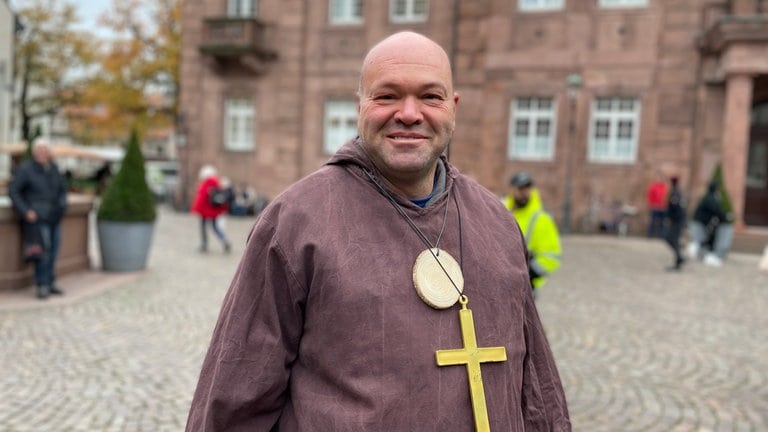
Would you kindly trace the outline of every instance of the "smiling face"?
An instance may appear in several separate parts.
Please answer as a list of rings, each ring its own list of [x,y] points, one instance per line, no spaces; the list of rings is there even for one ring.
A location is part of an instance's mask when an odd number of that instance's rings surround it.
[[[455,117],[458,95],[453,90],[450,64],[444,49],[429,39],[415,33],[405,32],[393,35],[377,45],[370,51],[363,64],[358,101],[358,127],[363,146],[377,167],[392,185],[409,198],[426,197],[431,192],[437,159],[450,142],[455,125]]]

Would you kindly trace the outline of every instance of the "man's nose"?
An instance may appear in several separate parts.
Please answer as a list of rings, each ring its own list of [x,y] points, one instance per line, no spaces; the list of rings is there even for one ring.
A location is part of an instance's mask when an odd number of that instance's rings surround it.
[[[395,119],[406,125],[417,124],[423,122],[423,116],[421,110],[421,102],[415,97],[409,96],[404,98],[395,116]]]

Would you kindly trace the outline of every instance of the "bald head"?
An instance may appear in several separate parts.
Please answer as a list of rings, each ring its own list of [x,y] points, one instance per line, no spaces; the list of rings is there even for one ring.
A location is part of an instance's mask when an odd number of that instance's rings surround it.
[[[363,62],[358,92],[361,96],[366,84],[370,84],[370,70],[378,70],[381,66],[409,65],[440,69],[445,83],[449,86],[448,91],[453,92],[452,74],[450,61],[444,49],[434,41],[418,33],[405,31],[396,33],[384,39],[370,49]]]
[[[51,149],[50,145],[46,140],[42,139],[38,139],[33,143],[32,150],[32,155],[34,160],[42,165],[46,165],[50,162],[51,156]]]

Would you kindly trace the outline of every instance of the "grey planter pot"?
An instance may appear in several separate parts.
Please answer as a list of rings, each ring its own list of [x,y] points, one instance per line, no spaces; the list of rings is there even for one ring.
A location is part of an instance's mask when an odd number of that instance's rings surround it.
[[[732,224],[728,223],[723,223],[718,226],[715,238],[714,247],[713,246],[714,252],[719,258],[724,259],[731,248],[734,236],[734,228]]]
[[[154,222],[119,222],[98,220],[97,223],[102,269],[106,271],[137,271],[145,268],[153,234]]]

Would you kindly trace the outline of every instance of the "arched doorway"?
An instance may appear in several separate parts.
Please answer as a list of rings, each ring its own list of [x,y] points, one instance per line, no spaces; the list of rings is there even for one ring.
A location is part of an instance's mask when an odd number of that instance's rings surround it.
[[[745,189],[744,222],[748,225],[757,226],[768,226],[768,97],[753,104],[751,116],[750,141],[748,155]]]

